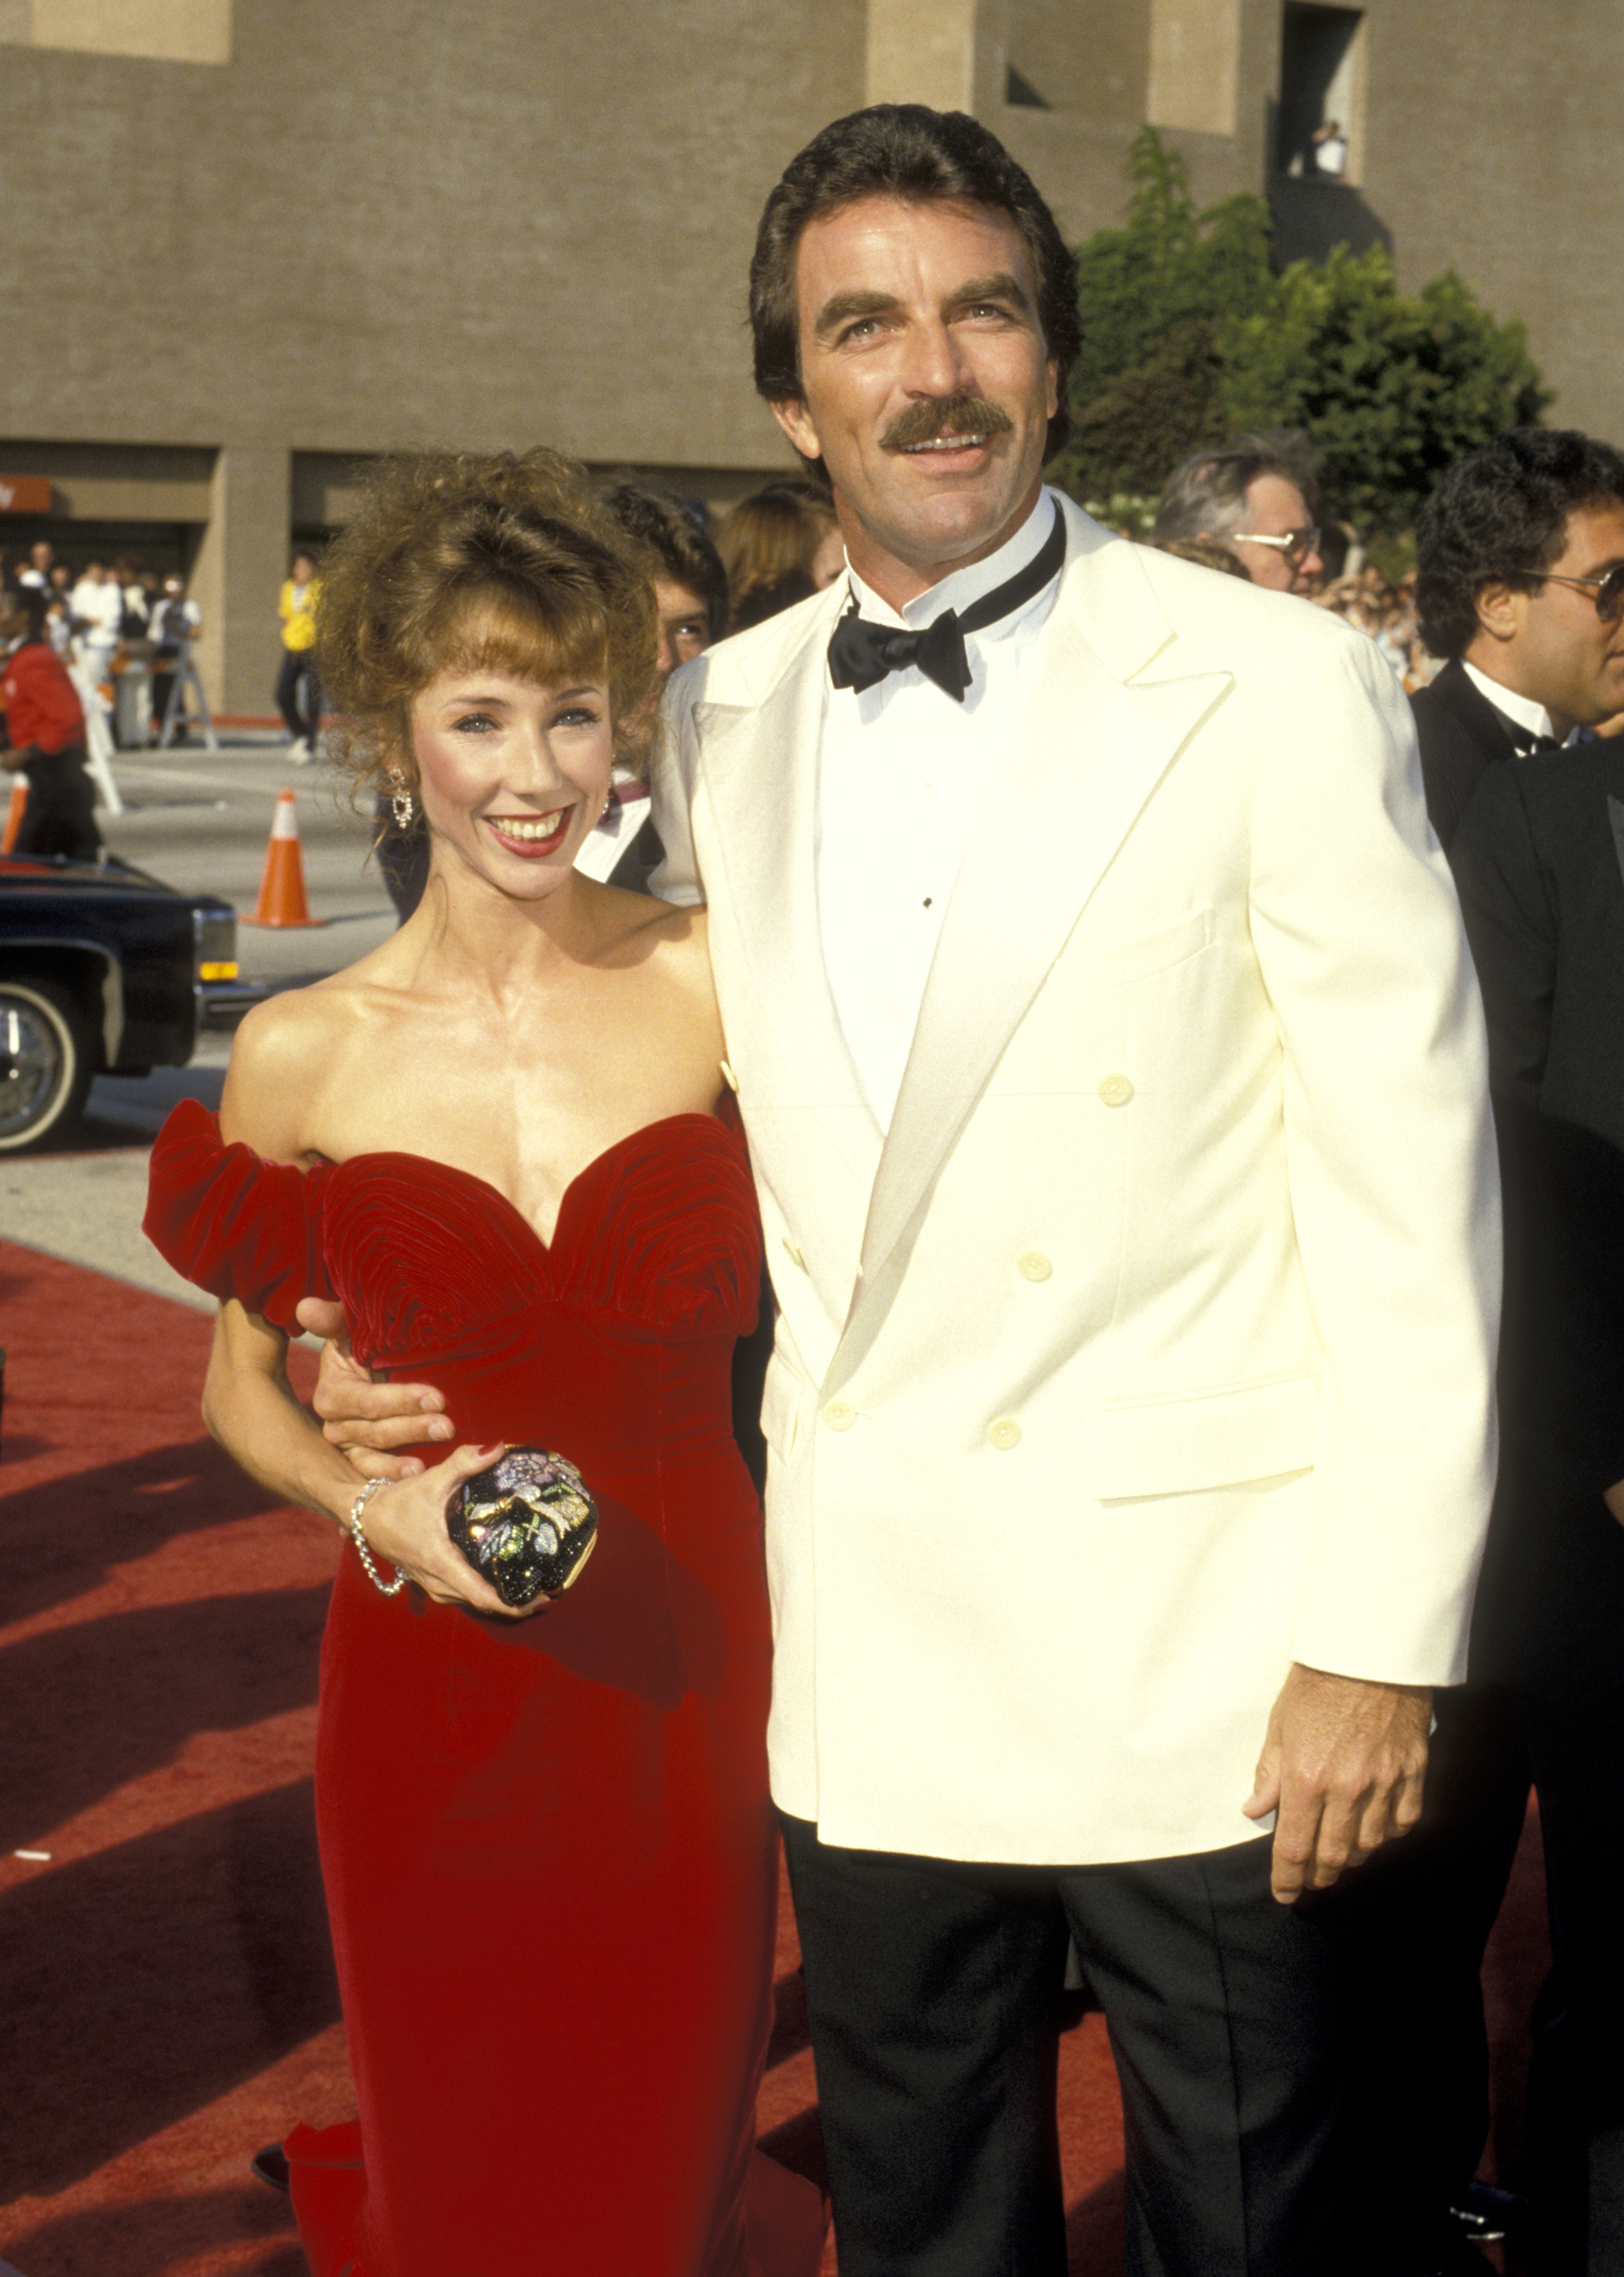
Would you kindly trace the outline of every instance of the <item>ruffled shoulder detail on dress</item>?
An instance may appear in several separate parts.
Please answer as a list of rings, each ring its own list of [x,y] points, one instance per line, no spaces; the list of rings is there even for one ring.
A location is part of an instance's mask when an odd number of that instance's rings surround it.
[[[186,1278],[221,1300],[234,1298],[292,1336],[300,1333],[293,1308],[306,1296],[331,1299],[336,1292],[321,1255],[320,1212],[330,1165],[309,1170],[264,1161],[242,1143],[224,1144],[217,1119],[196,1100],[184,1100],[170,1115],[152,1151],[144,1231],[167,1261]]]

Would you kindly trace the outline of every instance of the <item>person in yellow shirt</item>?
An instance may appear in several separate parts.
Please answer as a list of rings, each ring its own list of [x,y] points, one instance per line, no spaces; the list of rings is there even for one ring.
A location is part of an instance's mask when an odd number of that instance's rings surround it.
[[[314,558],[303,550],[293,556],[289,576],[281,588],[278,607],[281,621],[283,654],[276,687],[276,701],[291,738],[290,758],[297,765],[307,764],[313,755],[320,724],[321,694],[315,661],[315,612],[319,590]],[[302,682],[304,703],[302,712],[299,701]]]

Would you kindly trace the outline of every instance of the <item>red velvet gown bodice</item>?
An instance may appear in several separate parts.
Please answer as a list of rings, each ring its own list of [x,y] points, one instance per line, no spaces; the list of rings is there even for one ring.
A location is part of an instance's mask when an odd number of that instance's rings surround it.
[[[528,1417],[524,1436],[551,1438],[585,1470],[589,1440],[608,1433],[616,1465],[696,1432],[725,1430],[729,1407],[725,1374],[733,1340],[755,1323],[761,1246],[749,1169],[736,1120],[682,1114],[641,1128],[601,1153],[566,1188],[551,1241],[546,1244],[509,1200],[474,1174],[410,1154],[371,1153],[303,1171],[221,1143],[216,1120],[194,1101],[172,1114],[154,1153],[147,1232],[178,1271],[221,1298],[234,1297],[292,1335],[303,1296],[336,1297],[345,1306],[355,1357],[377,1373],[422,1379],[444,1390],[465,1438],[515,1440],[516,1405]]]
[[[778,1847],[764,1768],[770,1641],[758,1502],[732,1436],[730,1359],[757,1302],[761,1245],[747,1156],[736,1119],[668,1116],[606,1148],[568,1187],[550,1243],[477,1176],[411,1154],[376,1152],[300,1171],[222,1144],[215,1119],[192,1102],[176,1109],[154,1151],[147,1231],[183,1275],[293,1333],[299,1298],[337,1296],[347,1310],[356,1356],[374,1370],[438,1386],[463,1439],[544,1444],[577,1463],[600,1508],[597,1545],[567,1594],[520,1623],[374,1588],[345,1543],[323,1643],[316,1771],[317,1826],[357,2096],[359,2128],[289,2136],[301,2236],[318,2277],[503,2277],[532,2266],[570,2277],[730,2277],[816,2269],[822,2218],[758,2220],[764,2161],[750,2153],[769,2009]],[[801,2186],[775,2169],[775,2203]]]

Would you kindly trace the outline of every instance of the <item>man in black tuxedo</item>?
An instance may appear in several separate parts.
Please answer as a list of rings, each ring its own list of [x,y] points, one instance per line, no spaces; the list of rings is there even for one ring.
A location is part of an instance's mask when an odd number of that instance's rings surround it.
[[[727,573],[710,538],[689,508],[675,497],[626,477],[610,485],[603,500],[621,529],[644,549],[651,563],[657,617],[656,702],[672,672],[726,633],[730,615]],[[609,806],[577,857],[578,870],[623,890],[646,893],[664,853],[652,818],[649,781],[643,765],[617,765]]]
[[[1570,542],[1569,516],[1614,495],[1621,461],[1613,451],[1570,430],[1523,430],[1509,432],[1457,464],[1425,506],[1419,522],[1416,598],[1423,641],[1431,654],[1449,659],[1430,686],[1412,696],[1430,819],[1446,854],[1474,791],[1489,765],[1562,741],[1575,725],[1595,725],[1601,699],[1581,625],[1567,622],[1559,572],[1590,567],[1590,549]]]
[[[1537,2007],[1530,2112],[1539,2270],[1565,2277],[1624,2272],[1624,755],[1605,742],[1562,748],[1570,734],[1624,707],[1624,457],[1576,433],[1523,430],[1504,436],[1453,468],[1421,517],[1417,598],[1423,639],[1451,661],[1415,704],[1429,811],[1453,868],[1484,991],[1506,1198],[1506,1277],[1500,1376],[1503,1460],[1464,1693],[1441,1696],[1431,1795],[1413,1859],[1393,1859],[1386,1894],[1413,1922],[1415,2014],[1430,2042],[1415,2052],[1412,2142],[1431,2165],[1422,2188],[1458,2204],[1484,2136],[1487,2076],[1476,1972],[1514,1852],[1530,1774],[1539,1790],[1555,1966]]]

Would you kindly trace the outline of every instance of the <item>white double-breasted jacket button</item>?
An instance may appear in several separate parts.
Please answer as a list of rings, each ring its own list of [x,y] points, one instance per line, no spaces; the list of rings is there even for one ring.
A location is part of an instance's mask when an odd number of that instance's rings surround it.
[[[790,1237],[786,1235],[783,1238],[783,1247],[793,1262],[801,1268],[805,1269],[805,1258],[798,1244]]]
[[[987,1427],[986,1437],[990,1446],[1001,1451],[1009,1451],[1019,1444],[1022,1436],[1020,1425],[1014,1419],[1006,1416],[994,1419]]]
[[[1125,1074],[1112,1072],[1103,1078],[1097,1087],[1098,1096],[1106,1106],[1118,1107],[1127,1104],[1135,1095],[1135,1085]]]
[[[1017,1269],[1028,1282],[1038,1283],[1045,1281],[1052,1275],[1053,1268],[1050,1260],[1036,1250],[1028,1250],[1021,1253],[1016,1260]]]
[[[738,1093],[740,1087],[739,1079],[735,1072],[727,1060],[724,1059],[719,1062],[720,1071],[725,1081],[733,1093]]]
[[[842,1432],[850,1429],[857,1420],[857,1411],[845,1401],[834,1400],[828,1403],[823,1410],[823,1420],[830,1429]]]

